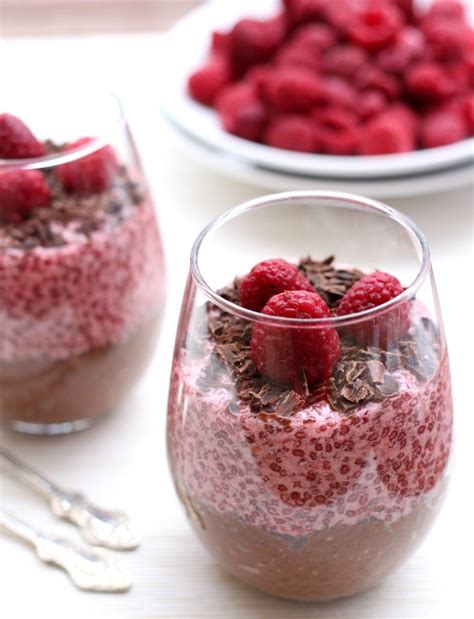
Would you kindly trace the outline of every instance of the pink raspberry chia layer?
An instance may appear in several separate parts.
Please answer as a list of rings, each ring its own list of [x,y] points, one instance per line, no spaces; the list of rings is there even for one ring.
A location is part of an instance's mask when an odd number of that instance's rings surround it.
[[[204,364],[198,361],[187,363],[184,355],[181,367],[175,367],[175,380],[184,386],[170,419],[170,448],[175,470],[190,495],[221,513],[235,515],[244,522],[284,535],[302,536],[339,524],[351,525],[373,518],[390,523],[407,514],[437,491],[447,465],[451,438],[451,399],[448,362],[444,358],[436,374],[427,383],[421,383],[405,370],[397,375],[402,387],[399,393],[381,402],[372,402],[357,409],[348,416],[335,412],[325,400],[285,418],[265,413],[256,414],[249,410],[237,413],[231,411],[235,399],[231,383],[203,394],[196,382]]]
[[[66,224],[55,223],[51,228],[67,242],[60,246],[39,246],[29,250],[7,246],[10,240],[0,232],[0,362],[40,359],[65,359],[121,340],[144,320],[157,310],[163,295],[163,270],[161,245],[154,219],[153,209],[149,201],[144,201],[141,206],[124,206],[120,221],[114,214],[103,213],[100,229],[87,234],[78,229],[74,222]]]

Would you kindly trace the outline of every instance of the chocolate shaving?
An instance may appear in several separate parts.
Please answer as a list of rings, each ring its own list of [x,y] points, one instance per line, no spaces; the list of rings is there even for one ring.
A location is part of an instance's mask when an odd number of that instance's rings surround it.
[[[365,275],[362,271],[355,269],[339,269],[334,266],[334,256],[330,256],[322,261],[316,261],[309,257],[302,260],[299,265],[299,269],[309,280],[316,290],[325,301],[330,308],[334,308],[347,291],[357,281]]]

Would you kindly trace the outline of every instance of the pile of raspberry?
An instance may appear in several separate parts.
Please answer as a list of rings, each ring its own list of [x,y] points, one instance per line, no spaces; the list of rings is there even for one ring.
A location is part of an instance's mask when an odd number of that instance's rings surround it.
[[[361,345],[372,345],[376,343],[385,348],[405,335],[409,327],[409,309],[407,301],[403,301],[395,307],[377,316],[358,323],[351,328],[345,327],[339,330],[328,324],[308,325],[268,324],[257,320],[252,326],[251,347],[252,360],[260,374],[270,382],[299,389],[303,373],[305,382],[312,387],[324,382],[330,377],[341,352],[340,337],[348,332]],[[404,290],[398,279],[389,273],[375,272],[364,276],[350,287],[334,308],[330,309],[311,283],[295,266],[282,259],[270,259],[257,264],[240,282],[240,303],[243,307],[276,319],[287,318],[300,320],[329,319],[334,315],[347,316],[378,307],[399,296]]]
[[[455,0],[436,1],[422,11],[412,0],[284,0],[280,14],[265,20],[243,18],[228,32],[213,32],[211,52],[204,66],[190,76],[188,84],[189,94],[198,102],[216,109],[224,130],[241,138],[283,149],[338,155],[381,155],[442,146],[460,141],[474,134],[474,32],[468,23],[463,4]]]
[[[22,167],[17,164],[9,166],[9,160],[24,160],[41,157],[48,155],[48,148],[46,144],[38,140],[22,120],[11,114],[3,113],[0,117],[0,160],[3,160],[0,170],[0,223],[16,224],[30,217],[36,209],[50,206],[51,194],[47,175],[40,170]],[[118,164],[114,150],[108,145],[103,148],[69,163],[57,166],[52,172],[55,178],[61,185],[67,194],[86,195],[103,192],[111,185],[118,169]],[[71,151],[92,142],[94,138],[84,137],[63,147],[61,151]]]

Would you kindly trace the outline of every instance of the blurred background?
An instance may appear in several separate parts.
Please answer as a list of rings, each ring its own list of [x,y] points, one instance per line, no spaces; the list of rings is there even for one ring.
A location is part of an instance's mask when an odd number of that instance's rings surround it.
[[[3,0],[0,4],[0,28],[4,36],[29,35],[36,35],[40,36],[108,32],[165,30],[190,9],[200,4],[199,0]]]

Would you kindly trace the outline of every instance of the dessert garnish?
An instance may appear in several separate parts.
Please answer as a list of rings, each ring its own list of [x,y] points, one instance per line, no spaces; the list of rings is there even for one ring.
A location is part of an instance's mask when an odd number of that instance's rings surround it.
[[[251,357],[257,369],[262,376],[271,382],[282,385],[297,385],[301,383],[313,386],[328,379],[340,353],[340,338],[334,327],[317,328],[274,326],[256,322],[253,327],[251,341]],[[281,293],[272,297],[260,313],[271,316],[301,319],[319,319],[332,317],[331,311],[321,297],[315,292],[298,290]]]
[[[7,113],[4,113],[0,115],[0,159],[18,159],[39,157],[45,155],[45,148],[43,144],[37,140],[28,127],[17,117]]]
[[[50,191],[44,175],[40,171],[34,170],[12,169],[0,170],[0,226],[2,222],[15,224],[27,218],[35,209],[48,206],[50,197]]]
[[[118,163],[115,153],[111,146],[104,146],[104,147],[88,155],[69,163],[58,166],[56,173],[62,185],[68,193],[83,194],[99,193],[109,188],[112,184],[117,173]],[[71,151],[88,144],[93,141],[93,138],[85,137],[63,147],[62,151]]]
[[[119,222],[124,215],[125,205],[136,206],[142,202],[143,193],[138,184],[132,181],[126,168],[118,163],[113,147],[106,145],[96,151],[65,164],[41,170],[30,170],[15,168],[0,169],[0,248],[6,247],[28,250],[38,246],[53,247],[67,244],[67,237],[64,227],[68,225],[69,231],[87,236],[104,226],[107,219],[112,217]],[[40,144],[21,120],[9,114],[1,114],[0,119],[0,155],[18,158],[72,151],[93,141],[92,137],[85,137],[67,145],[57,145],[50,141]]]
[[[291,291],[304,290],[314,292],[314,288],[304,275],[299,271],[297,267],[282,259],[271,259],[259,263],[240,281],[240,302],[243,307],[259,312],[262,311],[267,302],[275,295],[287,291]]]
[[[198,380],[202,388],[219,387],[222,383],[222,362],[236,381],[240,401],[256,413],[267,412],[284,418],[325,397],[333,408],[342,414],[348,414],[359,405],[379,401],[400,392],[398,372],[407,369],[417,380],[426,381],[436,368],[436,330],[430,319],[423,317],[417,326],[408,331],[409,302],[404,302],[379,316],[358,325],[336,329],[330,325],[317,328],[276,326],[257,322],[252,324],[209,303],[207,311],[207,328],[215,347]],[[358,312],[379,305],[400,294],[404,289],[396,278],[386,273],[376,272],[365,276],[360,270],[334,267],[334,256],[321,261],[306,257],[295,267],[283,260],[270,260],[257,264],[244,279],[236,279],[233,285],[219,291],[220,296],[240,305],[242,284],[246,281],[245,294],[257,304],[269,290],[268,283],[302,281],[305,289],[280,292],[270,298],[262,310],[263,315],[298,318],[329,318],[334,315]],[[200,350],[199,334],[193,344]],[[302,280],[296,278],[295,271],[305,275]],[[281,278],[276,274],[279,264],[282,269]],[[306,289],[308,281],[312,286],[312,292]]]

